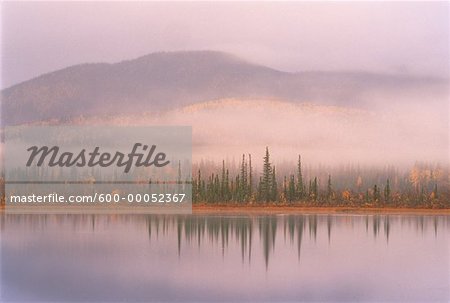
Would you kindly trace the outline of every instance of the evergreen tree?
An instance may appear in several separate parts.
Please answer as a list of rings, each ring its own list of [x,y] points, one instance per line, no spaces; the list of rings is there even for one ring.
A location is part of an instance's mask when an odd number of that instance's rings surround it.
[[[203,199],[201,188],[201,181],[202,183],[201,176],[201,172],[199,168],[198,172],[197,187],[198,185],[197,190],[198,201],[202,201]]]
[[[270,200],[275,202],[276,201],[278,200],[278,189],[277,185],[276,176],[275,166],[273,166],[271,180],[271,191]]]
[[[286,201],[290,201],[289,199],[287,182],[287,178],[288,177],[284,176],[283,189],[284,199],[285,197]]]
[[[231,179],[230,184],[229,198],[231,201],[235,201],[235,197],[234,192],[235,185],[233,179]]]
[[[294,175],[291,175],[290,178],[289,182],[288,191],[289,201],[293,201],[295,200],[297,195],[296,194],[296,187]]]
[[[191,181],[192,187],[192,202],[195,203],[199,201],[198,198],[198,194],[197,187],[198,189],[197,181],[194,177]],[[151,178],[149,181],[149,184],[151,184]]]
[[[304,188],[302,172],[301,161],[301,157],[299,154],[298,158],[297,171],[297,184],[296,188],[297,192],[297,198],[300,200],[304,198]]]
[[[253,175],[251,159],[251,154],[249,154],[249,168],[248,172],[249,178],[249,186],[248,190],[249,198],[250,200],[253,194]]]
[[[287,200],[290,202],[294,201],[297,197],[297,192],[294,175],[290,175],[289,180],[289,182],[287,188]]]
[[[213,192],[214,202],[221,202],[220,195],[220,185],[219,176],[217,173],[214,178],[213,188]]]
[[[206,185],[205,180],[202,180],[201,182],[200,193],[201,201],[206,201]]]
[[[384,192],[384,197],[386,202],[389,202],[390,200],[391,189],[390,188],[390,182],[389,177],[386,182],[386,184]]]
[[[262,178],[260,182],[261,199],[264,203],[270,201],[271,196],[271,192],[272,186],[271,187],[272,175],[272,167],[270,161],[270,156],[269,151],[267,146],[266,148],[266,152],[264,157],[263,168],[263,173]]]
[[[220,195],[223,200],[225,200],[225,194],[226,190],[225,187],[226,177],[225,166],[225,162],[223,159],[222,164],[222,170],[220,186]]]
[[[262,178],[260,175],[259,182],[257,188],[257,199],[258,201],[262,201],[263,199],[262,181]]]
[[[377,201],[375,202],[379,201],[379,190],[377,185],[375,183],[373,190],[373,197],[374,201]]]
[[[308,195],[309,198],[312,198],[313,192],[312,186],[312,182],[310,178],[309,180]]]
[[[247,196],[247,164],[245,158],[245,154],[243,154],[242,159],[241,168],[240,185],[240,189],[239,191],[240,201],[245,201]]]
[[[229,178],[229,170],[227,169],[226,168],[225,185],[225,201],[230,201],[231,197],[230,191]]]
[[[318,198],[318,186],[317,177],[314,178],[313,187],[313,198],[315,202]]]
[[[239,173],[236,177],[235,185],[234,196],[234,200],[238,202],[242,201],[241,200],[241,185],[242,179],[241,181]]]
[[[330,200],[332,197],[332,190],[331,175],[328,176],[327,192],[327,198]]]

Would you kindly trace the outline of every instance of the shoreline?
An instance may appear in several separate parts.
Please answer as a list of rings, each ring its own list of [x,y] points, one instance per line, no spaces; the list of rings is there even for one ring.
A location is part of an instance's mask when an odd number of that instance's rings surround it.
[[[421,208],[402,208],[358,207],[317,207],[295,206],[290,206],[286,205],[282,206],[276,206],[270,205],[266,206],[232,205],[219,205],[215,206],[207,205],[192,205],[192,214],[234,214],[241,213],[264,214],[311,214],[315,213],[326,214],[417,214],[450,215],[450,208],[441,209]]]
[[[211,205],[202,204],[198,205],[192,205],[192,214],[387,214],[394,214],[441,215],[450,215],[450,208],[444,208],[440,209],[434,208],[406,208],[384,207],[318,207],[290,205]],[[5,205],[0,205],[0,213],[5,213]],[[113,211],[111,214],[115,214]]]

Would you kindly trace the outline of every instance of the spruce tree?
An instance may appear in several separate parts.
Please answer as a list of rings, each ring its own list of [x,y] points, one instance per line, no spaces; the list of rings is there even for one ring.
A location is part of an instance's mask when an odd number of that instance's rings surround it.
[[[270,201],[271,195],[272,185],[271,187],[272,177],[272,167],[270,161],[270,156],[269,151],[267,146],[266,148],[266,152],[264,157],[263,168],[263,173],[262,178],[260,182],[261,200],[264,202]]]
[[[233,179],[231,179],[230,184],[230,189],[229,193],[230,201],[234,201],[233,202],[235,201],[234,189],[235,185]]]
[[[220,175],[216,174],[214,179],[213,188],[213,193],[214,201],[217,202],[222,202],[220,198],[220,185],[219,176]]]
[[[241,200],[241,185],[242,179],[241,181],[240,176],[239,173],[236,177],[235,185],[234,198],[237,202],[240,202]]]
[[[313,187],[313,191],[314,201],[316,201],[318,197],[318,186],[317,177],[314,178]]]
[[[290,178],[289,182],[288,191],[289,201],[294,201],[296,198],[296,188],[294,175],[291,175]]]
[[[288,177],[284,176],[283,189],[284,196],[286,200],[286,201],[290,201],[288,193],[287,178]]]
[[[391,189],[390,188],[390,184],[389,177],[386,182],[386,184],[384,192],[384,197],[386,202],[389,202],[390,200]]]
[[[299,154],[298,158],[297,171],[297,184],[296,188],[297,194],[297,198],[300,200],[304,198],[304,189],[302,172],[301,161],[301,157]]]
[[[249,179],[249,187],[248,189],[249,199],[251,199],[253,194],[253,171],[251,159],[251,154],[249,154],[249,167],[248,171]]]
[[[227,169],[226,168],[225,185],[225,201],[229,201],[231,199],[230,192],[229,175],[229,170]]]
[[[276,178],[276,173],[275,166],[273,166],[271,180],[271,189],[270,200],[275,202],[276,201],[278,200],[278,190]]]
[[[312,182],[310,178],[309,180],[308,195],[309,198],[311,199],[313,195]]]
[[[328,176],[327,192],[327,197],[329,201],[332,197],[332,190],[331,175]]]
[[[262,176],[260,176],[259,181],[257,188],[257,199],[258,201],[262,201],[263,199],[262,182]]]
[[[225,162],[223,159],[222,164],[222,170],[220,186],[220,195],[221,199],[225,200],[225,181],[226,177],[225,168]]]
[[[201,172],[199,168],[198,172],[197,187],[198,185],[197,192],[197,193],[199,201],[202,201],[203,198],[201,188],[202,190],[201,186],[202,188]]]
[[[377,201],[375,202],[379,201],[379,192],[378,187],[375,183],[373,190],[373,197],[374,201]]]
[[[248,187],[247,180],[247,164],[245,158],[245,154],[243,154],[242,157],[241,169],[240,186],[240,197],[241,201],[245,201],[247,196],[247,185]]]
[[[192,202],[194,203],[198,202],[198,193],[197,188],[198,190],[197,181],[194,177],[191,181],[192,187]],[[151,184],[151,180],[149,180],[149,184]]]

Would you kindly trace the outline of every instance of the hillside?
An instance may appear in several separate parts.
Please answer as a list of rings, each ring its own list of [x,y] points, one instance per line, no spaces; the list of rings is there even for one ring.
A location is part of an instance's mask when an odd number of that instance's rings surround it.
[[[155,53],[135,59],[112,64],[101,63],[77,65],[43,75],[5,89],[1,92],[2,96],[3,125],[11,125],[53,119],[67,121],[80,116],[135,114],[144,111],[163,111],[210,100],[229,98],[247,99],[262,98],[270,99],[274,98],[295,102],[312,102],[318,104],[359,107],[369,107],[381,98],[403,102],[418,93],[422,96],[432,97],[443,94],[447,88],[446,83],[440,79],[422,78],[354,72],[313,72],[289,73],[250,63],[229,54],[210,51]]]

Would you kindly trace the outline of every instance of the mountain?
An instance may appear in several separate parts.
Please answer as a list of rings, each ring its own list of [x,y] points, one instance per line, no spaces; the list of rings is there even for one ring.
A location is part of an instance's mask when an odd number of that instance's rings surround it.
[[[48,120],[68,121],[76,117],[105,115],[134,114],[145,112],[159,112],[205,101],[228,98],[249,99],[261,98],[285,100],[298,103],[309,102],[320,104],[357,107],[363,108],[371,105],[382,97],[397,102],[418,94],[427,98],[442,94],[447,88],[446,82],[440,79],[367,73],[363,72],[312,72],[290,73],[251,63],[226,53],[211,51],[187,51],[154,53],[135,59],[111,64],[101,63],[77,65],[43,75],[5,89],[1,93],[2,99],[3,125],[11,125]]]

